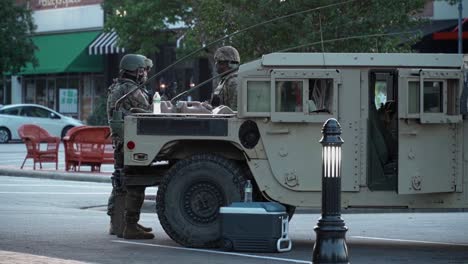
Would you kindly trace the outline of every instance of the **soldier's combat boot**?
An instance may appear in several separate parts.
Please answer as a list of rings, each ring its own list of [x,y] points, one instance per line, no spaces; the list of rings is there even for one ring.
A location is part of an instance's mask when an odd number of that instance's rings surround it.
[[[150,227],[146,227],[140,224],[137,224],[138,228],[139,228],[144,231],[147,232],[151,232],[152,230],[152,228]]]
[[[132,223],[127,223],[129,224],[126,224],[124,229],[123,236],[124,239],[152,239],[154,238],[154,234],[147,232],[146,232],[139,228],[137,224],[136,223],[130,224]]]
[[[124,217],[125,203],[125,199],[126,193],[124,192],[116,192],[114,196],[113,194],[112,201],[112,210],[108,210],[110,211],[110,215],[111,221],[110,219],[111,226],[109,229],[109,234],[111,235],[115,235],[120,238],[122,237],[124,226]]]
[[[114,230],[113,225],[111,220],[109,230],[109,235],[115,235],[115,234]]]
[[[125,226],[123,232],[123,238],[128,239],[153,239],[154,237],[153,233],[145,232],[143,229],[139,228],[138,222],[140,217],[140,211],[144,201],[144,187],[128,187],[127,190],[127,194],[125,197]]]

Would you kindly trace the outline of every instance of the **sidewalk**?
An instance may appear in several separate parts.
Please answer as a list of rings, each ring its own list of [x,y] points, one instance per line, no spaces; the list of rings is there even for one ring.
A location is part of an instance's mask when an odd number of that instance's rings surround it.
[[[110,183],[111,182],[110,178],[113,171],[113,165],[109,164],[105,164],[101,166],[101,172],[91,172],[89,166],[82,166],[80,171],[77,172],[73,171],[66,171],[64,159],[63,144],[60,145],[59,156],[58,170],[55,170],[55,163],[43,163],[43,169],[39,169],[39,163],[36,163],[36,170],[33,170],[33,163],[32,159],[28,159],[25,164],[24,169],[20,169],[22,163],[26,154],[26,149],[23,143],[19,142],[20,143],[0,144],[0,176],[8,176],[27,177],[64,180],[77,181],[100,182]]]

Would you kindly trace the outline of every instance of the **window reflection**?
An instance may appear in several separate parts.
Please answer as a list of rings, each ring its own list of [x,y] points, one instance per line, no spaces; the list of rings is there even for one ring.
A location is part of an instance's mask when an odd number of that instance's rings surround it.
[[[331,113],[333,101],[333,79],[309,79],[309,92],[308,105],[309,113]]]
[[[303,99],[302,95],[303,95],[303,81],[276,81],[276,112],[303,112]]]
[[[424,112],[435,113],[439,113],[443,112],[442,105],[442,103],[443,83],[439,81],[425,81],[424,84]]]
[[[423,111],[427,113],[443,113],[443,81],[424,81],[423,94]],[[420,81],[410,81],[408,84],[408,113],[420,113]]]

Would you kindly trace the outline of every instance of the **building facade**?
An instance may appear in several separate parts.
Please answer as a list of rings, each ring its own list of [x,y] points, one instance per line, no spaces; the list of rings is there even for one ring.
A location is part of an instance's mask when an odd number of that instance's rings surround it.
[[[35,55],[38,60],[38,66],[27,64],[17,76],[11,76],[10,82],[6,86],[10,86],[11,90],[7,91],[8,87],[4,88],[4,94],[12,99],[4,98],[4,103],[33,103],[43,105],[62,113],[85,121],[93,111],[99,99],[105,97],[108,84],[106,80],[108,69],[106,53],[124,53],[124,49],[115,48],[117,40],[106,40],[105,45],[114,45],[112,52],[102,50],[100,44],[95,42],[96,51],[91,52],[90,45],[103,36],[104,14],[101,6],[102,0],[37,0],[33,1],[17,0],[17,4],[26,4],[33,12],[33,18],[37,28],[32,40],[37,48]]]
[[[34,103],[46,106],[61,113],[86,121],[98,106],[107,97],[107,88],[118,74],[119,61],[125,52],[132,52],[117,46],[118,38],[116,32],[103,32],[105,15],[101,5],[104,0],[16,0],[16,4],[25,4],[32,10],[33,18],[37,28],[32,40],[38,48],[35,55],[40,63],[35,67],[28,63],[17,75],[4,78],[4,84],[0,89],[0,104]],[[207,58],[196,58],[181,63],[157,78],[152,79],[147,85],[149,92],[160,91],[161,87],[169,87],[175,94],[189,89],[192,85],[197,84],[211,77],[211,71]],[[165,43],[159,47],[159,53],[149,56],[155,64],[151,75],[165,68],[176,60],[176,53],[177,43]],[[203,89],[192,94],[194,100],[206,100],[210,97],[212,88],[211,84],[206,84]],[[176,35],[182,35],[185,25],[169,25],[169,30]]]

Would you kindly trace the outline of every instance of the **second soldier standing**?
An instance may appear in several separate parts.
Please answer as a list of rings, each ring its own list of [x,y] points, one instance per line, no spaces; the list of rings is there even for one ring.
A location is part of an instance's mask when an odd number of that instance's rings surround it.
[[[235,111],[237,110],[237,85],[237,70],[222,77],[218,85],[215,89],[212,95],[210,102],[211,106],[216,107],[222,105],[228,106]],[[240,59],[239,52],[234,47],[230,46],[225,46],[218,48],[214,55],[214,59],[217,73],[220,74],[224,73],[230,70],[236,69],[239,67]]]

